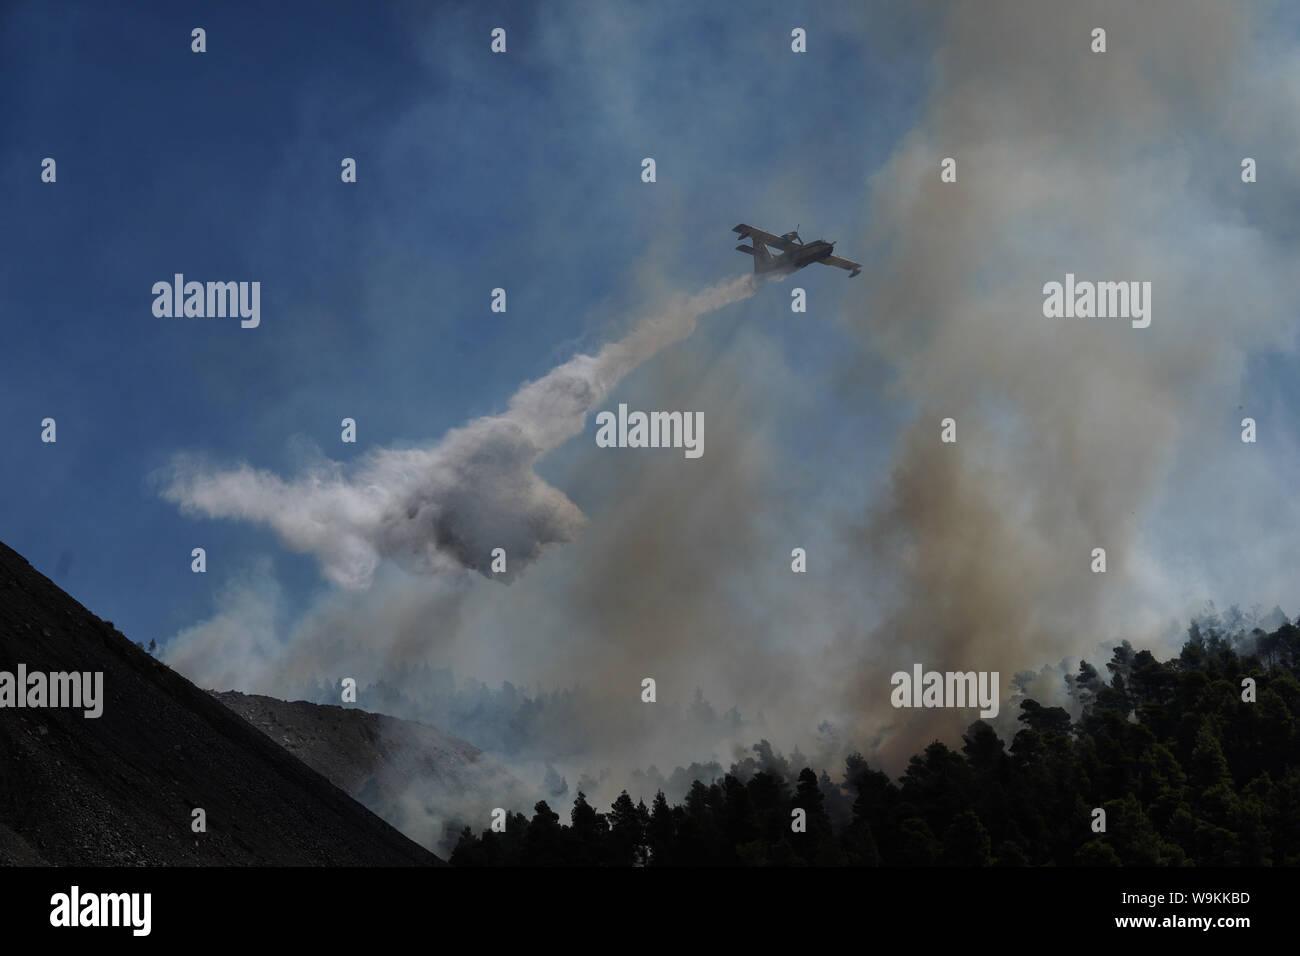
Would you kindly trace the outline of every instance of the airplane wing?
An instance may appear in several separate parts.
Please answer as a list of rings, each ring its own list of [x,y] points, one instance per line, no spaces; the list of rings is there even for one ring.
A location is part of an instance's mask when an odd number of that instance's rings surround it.
[[[861,270],[861,266],[859,263],[836,256],[831,255],[819,260],[822,264],[839,268],[850,271],[850,277],[856,276]]]
[[[779,249],[783,251],[789,249],[794,243],[781,237],[742,223],[733,228],[740,239],[751,237],[756,243],[760,242]]]

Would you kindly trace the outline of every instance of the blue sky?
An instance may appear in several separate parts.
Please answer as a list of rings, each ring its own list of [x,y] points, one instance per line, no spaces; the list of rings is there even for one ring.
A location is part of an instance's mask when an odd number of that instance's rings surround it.
[[[557,5],[544,25],[532,3],[404,5],[220,4],[164,9],[71,4],[54,17],[46,4],[10,5],[3,17],[3,245],[5,340],[0,365],[10,412],[1,467],[3,538],[92,609],[138,639],[163,638],[210,610],[213,586],[255,554],[272,554],[290,595],[315,585],[315,564],[278,548],[267,530],[228,522],[197,522],[161,499],[147,477],[181,449],[286,470],[304,440],[343,462],[378,444],[427,442],[470,417],[497,411],[519,383],[626,324],[640,306],[635,277],[647,264],[685,289],[746,269],[727,230],[742,219],[784,232],[799,220],[806,236],[852,239],[863,185],[915,108],[924,61],[904,54],[922,38],[910,15],[890,14],[864,49],[848,30],[855,5],[751,4],[743,24],[670,3],[625,29],[604,5]],[[195,280],[261,280],[263,324],[253,331],[219,320],[154,318],[150,286],[177,271]],[[784,304],[770,300],[742,304],[725,322],[760,321],[798,368],[839,347],[833,324],[787,321]],[[805,25],[817,57],[789,54],[790,26]],[[338,442],[338,421],[351,415],[361,424],[356,447]],[[40,183],[39,161],[49,155],[59,163],[57,184]],[[189,550],[207,548],[209,574],[190,574]],[[840,273],[816,277],[823,296],[843,294]],[[358,159],[358,184],[339,182],[341,157]],[[496,25],[508,29],[508,55],[487,51]],[[509,313],[489,312],[489,291],[507,288]],[[640,159],[658,160],[658,183],[640,183]],[[57,445],[39,442],[39,421],[57,419]],[[206,28],[208,53],[191,53],[189,31]],[[697,348],[726,349],[725,328]],[[622,78],[602,73],[620,61],[630,68]],[[623,102],[610,103],[605,84],[618,85]]]

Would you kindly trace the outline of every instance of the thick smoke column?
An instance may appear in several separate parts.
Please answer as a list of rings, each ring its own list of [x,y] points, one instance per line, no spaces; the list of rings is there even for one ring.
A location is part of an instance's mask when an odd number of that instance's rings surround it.
[[[452,431],[429,449],[380,449],[370,454],[352,475],[332,461],[289,481],[249,466],[210,472],[192,458],[178,457],[172,464],[164,496],[189,513],[262,522],[274,528],[288,547],[315,554],[327,579],[346,588],[368,587],[381,560],[387,557],[424,572],[466,568],[486,573],[492,548],[505,548],[511,575],[536,558],[545,545],[570,540],[584,520],[580,510],[559,490],[547,484],[532,470],[540,458],[583,429],[587,413],[631,370],[666,347],[691,335],[699,316],[754,294],[758,284],[750,275],[712,286],[639,323],[626,337],[603,347],[595,356],[577,355],[538,380],[521,385],[503,414],[480,418]]]
[[[898,389],[918,411],[899,442],[886,494],[847,538],[851,549],[867,558],[878,599],[875,625],[844,634],[844,706],[858,706],[859,730],[892,725],[883,755],[894,767],[936,734],[951,740],[974,711],[890,710],[890,674],[919,662],[928,669],[1001,671],[1005,693],[1014,672],[1080,654],[1121,636],[1144,640],[1190,609],[1182,592],[1199,582],[1168,577],[1177,557],[1153,534],[1152,519],[1181,488],[1214,448],[1235,465],[1223,481],[1237,483],[1266,460],[1241,454],[1233,415],[1248,355],[1291,339],[1292,271],[1273,236],[1242,223],[1252,197],[1239,178],[1240,155],[1267,154],[1280,164],[1276,183],[1294,182],[1294,136],[1270,134],[1261,108],[1246,122],[1239,107],[1267,88],[1268,58],[1252,65],[1248,11],[1213,3],[1068,5],[998,2],[948,7],[934,87],[923,118],[873,180],[872,242],[880,252],[868,274],[868,301],[850,325],[898,371]],[[1152,325],[1136,331],[1126,319],[1046,319],[1041,288],[1069,271],[1085,279],[1152,281]],[[1180,526],[1212,521],[1215,501],[1189,512],[1183,498]],[[1088,40],[1097,25],[1107,28],[1111,50],[1094,54]],[[940,182],[941,158],[956,158],[957,181]],[[940,442],[941,421],[956,419],[957,443]],[[1107,551],[1106,574],[1091,573],[1093,548]],[[1237,526],[1231,548],[1249,547]]]

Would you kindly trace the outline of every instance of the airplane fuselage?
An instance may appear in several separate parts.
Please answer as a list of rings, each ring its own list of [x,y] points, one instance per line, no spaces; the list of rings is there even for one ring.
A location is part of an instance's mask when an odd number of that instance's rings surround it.
[[[753,245],[738,245],[735,250],[753,256],[755,273],[790,273],[814,263],[820,263],[849,271],[851,277],[856,276],[862,270],[859,263],[834,255],[834,242],[819,239],[807,244],[800,239],[797,229],[783,235],[777,235],[742,223],[732,228],[740,239],[752,239]],[[781,250],[774,254],[769,247]]]
[[[821,239],[786,251],[781,258],[792,255],[796,270],[821,260],[832,254],[833,250],[833,244]]]
[[[773,256],[765,263],[758,263],[757,272],[793,272],[824,259],[833,253],[833,244],[821,239],[809,243],[795,245],[781,253]]]

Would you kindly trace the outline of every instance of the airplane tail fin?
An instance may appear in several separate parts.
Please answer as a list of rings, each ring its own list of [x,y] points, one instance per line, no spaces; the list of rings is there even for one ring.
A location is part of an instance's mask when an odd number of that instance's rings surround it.
[[[755,246],[739,245],[734,248],[738,251],[754,256],[754,273],[764,271],[761,263],[771,258],[767,254],[762,244],[756,243]]]
[[[772,267],[773,260],[765,244],[759,240],[757,236],[752,236],[752,228],[747,224],[742,223],[734,227],[732,231],[736,232],[741,239],[752,237],[753,246],[740,245],[736,247],[737,250],[754,256],[754,269],[756,273],[766,271]]]

